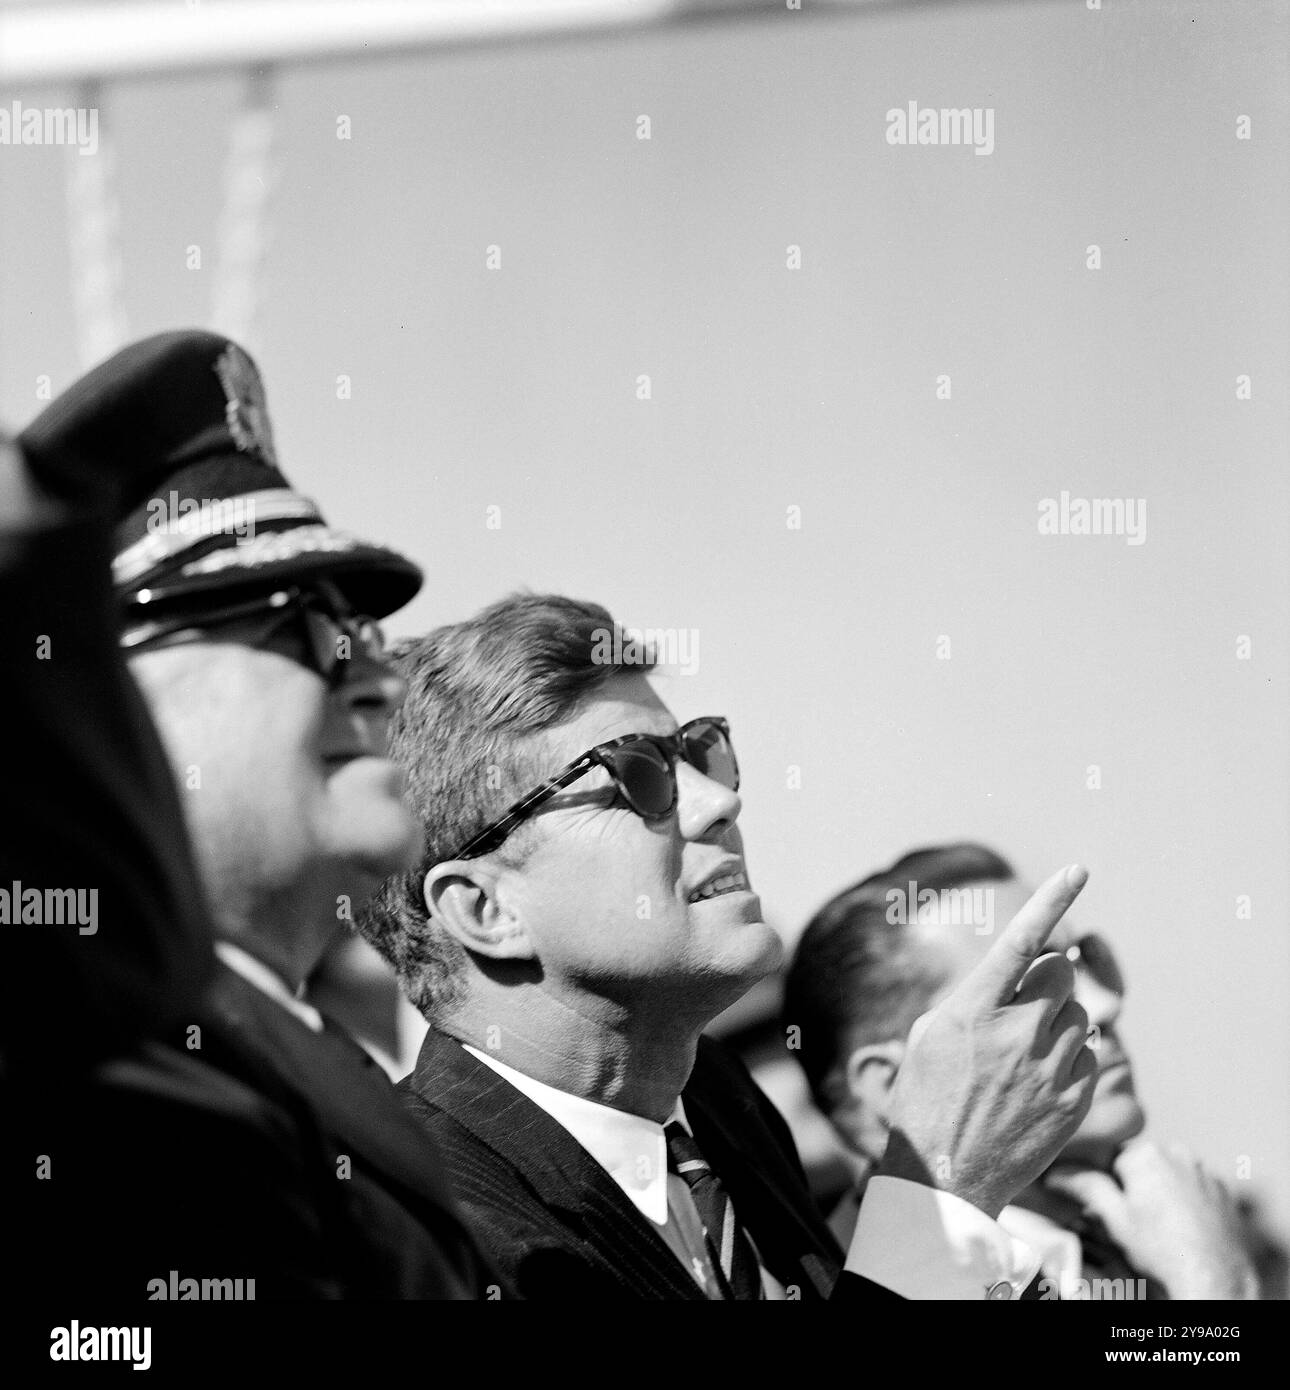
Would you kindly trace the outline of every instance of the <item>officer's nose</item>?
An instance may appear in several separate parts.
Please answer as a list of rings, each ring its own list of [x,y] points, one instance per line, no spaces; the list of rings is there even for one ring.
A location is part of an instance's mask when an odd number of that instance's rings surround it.
[[[336,695],[351,712],[370,718],[381,718],[388,721],[402,704],[408,692],[408,683],[387,661],[364,655],[356,655],[341,665],[341,678],[336,689]]]

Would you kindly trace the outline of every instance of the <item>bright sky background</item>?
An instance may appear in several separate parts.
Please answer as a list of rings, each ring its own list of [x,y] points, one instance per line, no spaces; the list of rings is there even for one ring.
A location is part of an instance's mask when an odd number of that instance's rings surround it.
[[[668,687],[676,716],[727,712],[742,756],[749,865],[771,917],[791,939],[823,898],[913,845],[962,836],[987,840],[1034,879],[1078,857],[1093,869],[1076,920],[1101,926],[1119,946],[1133,987],[1123,1027],[1158,1134],[1192,1144],[1229,1180],[1245,1171],[1290,1225],[1290,1018],[1287,575],[1287,10],[1276,3],[1108,3],[1097,13],[1079,4],[942,6],[835,20],[786,12],[765,21],[291,71],[279,76],[277,176],[259,322],[247,342],[264,371],[285,469],[337,522],[404,547],[428,568],[424,594],[390,625],[399,634],[460,617],[519,585],[598,599],[632,625],[698,629],[701,666]],[[227,131],[241,88],[232,77],[131,83],[103,96],[116,144],[130,335],[208,320]],[[40,373],[60,389],[78,372],[68,265],[63,149],[0,147],[0,418],[19,427],[35,412]],[[888,146],[885,112],[909,103],[995,109],[995,152]],[[1038,535],[1037,503],[1060,494],[1147,499],[1147,540]],[[68,92],[3,93],[62,105]]]

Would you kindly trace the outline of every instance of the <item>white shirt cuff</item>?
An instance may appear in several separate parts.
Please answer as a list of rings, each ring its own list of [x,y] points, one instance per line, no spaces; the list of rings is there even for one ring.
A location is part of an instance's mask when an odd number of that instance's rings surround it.
[[[882,1285],[907,1299],[932,1300],[1017,1299],[1039,1271],[1040,1257],[972,1204],[947,1192],[900,1178],[874,1177],[867,1183],[845,1268]]]

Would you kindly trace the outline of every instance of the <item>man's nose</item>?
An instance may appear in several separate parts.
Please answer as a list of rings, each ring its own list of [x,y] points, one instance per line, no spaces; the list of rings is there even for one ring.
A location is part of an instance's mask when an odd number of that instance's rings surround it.
[[[372,716],[391,717],[402,704],[408,692],[408,683],[389,663],[364,655],[357,655],[340,662],[338,672],[339,678],[336,693],[350,710]]]
[[[704,775],[683,760],[678,760],[676,767],[678,790],[677,816],[682,838],[693,841],[715,838],[735,823],[743,805],[737,793],[715,780]]]
[[[1109,1027],[1116,1022],[1122,1009],[1123,995],[1100,981],[1088,970],[1076,968],[1074,999],[1085,1008],[1091,1025],[1104,1029]]]

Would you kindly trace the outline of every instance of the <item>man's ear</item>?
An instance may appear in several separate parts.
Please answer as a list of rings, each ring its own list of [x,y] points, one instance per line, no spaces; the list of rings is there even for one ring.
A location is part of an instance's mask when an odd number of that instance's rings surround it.
[[[855,1049],[848,1058],[845,1069],[845,1081],[848,1094],[853,1102],[863,1106],[871,1118],[886,1121],[889,1112],[891,1091],[905,1052],[905,1044],[902,1040],[892,1039],[884,1043],[864,1045]]]
[[[477,860],[447,861],[436,865],[426,873],[422,888],[426,908],[431,917],[469,951],[496,960],[527,960],[536,957],[533,945],[522,921],[499,897],[500,874],[485,863]]]

